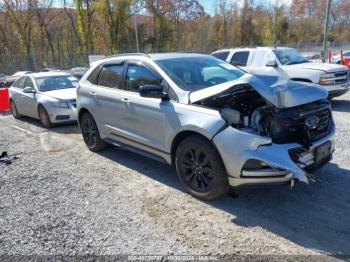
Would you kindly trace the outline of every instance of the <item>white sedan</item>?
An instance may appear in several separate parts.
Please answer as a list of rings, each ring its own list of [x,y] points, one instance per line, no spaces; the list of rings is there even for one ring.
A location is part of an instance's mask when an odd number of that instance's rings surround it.
[[[9,88],[11,110],[14,117],[19,118],[24,115],[34,118],[39,119],[44,127],[48,128],[57,123],[76,122],[76,89],[78,82],[77,78],[65,72],[42,72],[40,73],[33,73],[24,75],[17,79],[15,83]]]

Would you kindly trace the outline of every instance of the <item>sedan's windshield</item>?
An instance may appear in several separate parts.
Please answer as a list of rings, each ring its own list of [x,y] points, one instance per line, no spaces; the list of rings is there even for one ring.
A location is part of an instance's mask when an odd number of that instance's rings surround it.
[[[194,57],[176,58],[156,60],[155,62],[163,69],[178,86],[184,90],[189,91],[195,91],[226,82],[234,80],[242,76],[244,72],[237,68],[216,58],[207,56],[203,56],[201,57]]]
[[[73,76],[67,76],[56,76],[42,77],[36,78],[36,80],[38,87],[41,92],[44,92],[56,90],[71,88],[75,88],[76,87],[78,83],[78,79]]]
[[[291,48],[288,48],[284,49],[275,49],[274,52],[278,58],[281,63],[285,65],[297,64],[309,62],[306,58],[299,53],[296,49]]]

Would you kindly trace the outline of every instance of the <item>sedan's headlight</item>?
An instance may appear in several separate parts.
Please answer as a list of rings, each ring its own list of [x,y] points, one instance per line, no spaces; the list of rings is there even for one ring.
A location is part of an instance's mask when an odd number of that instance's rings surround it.
[[[62,108],[69,108],[69,106],[66,102],[58,101],[53,101],[55,102],[51,102],[51,104],[53,107]]]
[[[320,79],[319,84],[322,85],[328,85],[335,84],[335,74],[333,73],[323,73],[320,77]]]

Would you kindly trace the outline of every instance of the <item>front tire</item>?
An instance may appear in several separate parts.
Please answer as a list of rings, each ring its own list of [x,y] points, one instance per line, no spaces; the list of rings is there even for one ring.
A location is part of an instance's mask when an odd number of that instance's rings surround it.
[[[40,105],[38,109],[39,118],[41,122],[42,125],[46,128],[51,128],[52,126],[51,120],[50,119],[48,113],[44,107]]]
[[[17,119],[21,118],[22,116],[23,115],[19,114],[16,106],[14,102],[14,101],[11,100],[10,102],[11,112],[14,118]]]
[[[180,181],[189,193],[194,196],[204,200],[213,200],[221,197],[228,192],[229,188],[227,173],[220,157],[217,151],[209,141],[199,136],[191,136],[184,139],[177,148],[175,162],[176,168]]]
[[[81,118],[80,123],[81,130],[84,141],[89,150],[95,152],[101,151],[107,147],[107,145],[101,138],[95,121],[93,117],[90,113],[84,113]]]

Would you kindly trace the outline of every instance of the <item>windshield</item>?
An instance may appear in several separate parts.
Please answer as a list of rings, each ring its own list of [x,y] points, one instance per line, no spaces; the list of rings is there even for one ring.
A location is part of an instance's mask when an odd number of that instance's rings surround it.
[[[76,87],[78,83],[78,79],[72,76],[53,76],[36,78],[36,80],[38,87],[41,92],[44,92],[56,90],[71,88],[75,88]]]
[[[292,48],[287,48],[289,49],[275,49],[274,52],[278,58],[281,63],[285,65],[296,64],[309,62],[306,58],[301,55],[297,50]]]
[[[200,57],[195,57],[177,58],[157,60],[155,61],[169,76],[181,89],[188,91],[195,91],[226,82],[234,80],[242,76],[244,72],[237,68],[216,58],[208,56],[204,56]]]

